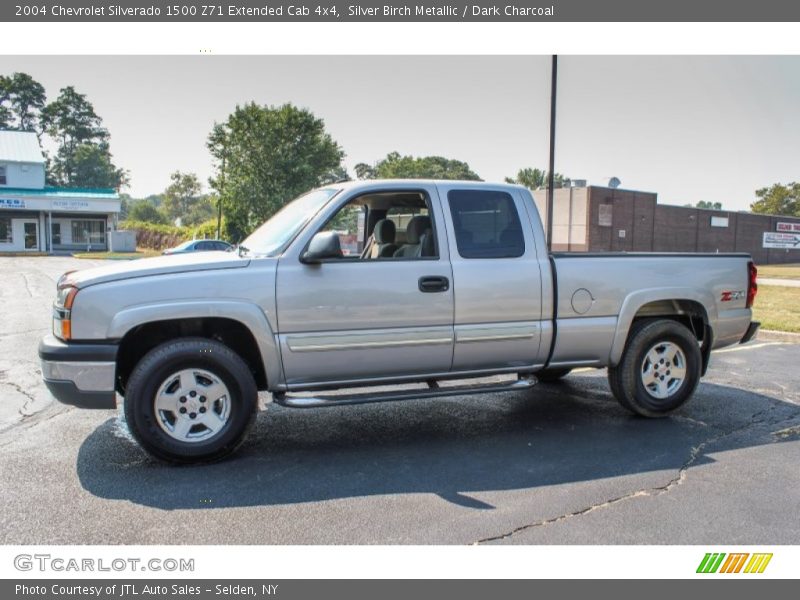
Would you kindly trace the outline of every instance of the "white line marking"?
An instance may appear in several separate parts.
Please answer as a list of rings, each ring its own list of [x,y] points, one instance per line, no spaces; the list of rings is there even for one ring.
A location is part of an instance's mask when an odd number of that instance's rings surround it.
[[[753,345],[748,345],[715,351],[712,353],[717,354],[747,350],[750,350],[769,346],[780,345],[784,345],[784,342],[767,342]]]

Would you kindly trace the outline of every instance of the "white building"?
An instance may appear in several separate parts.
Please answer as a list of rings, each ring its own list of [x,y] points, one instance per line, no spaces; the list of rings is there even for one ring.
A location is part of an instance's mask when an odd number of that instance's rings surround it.
[[[108,249],[108,233],[114,229],[120,209],[120,198],[113,189],[86,189],[46,187],[45,182],[45,161],[35,133],[0,130],[0,252],[63,252]]]

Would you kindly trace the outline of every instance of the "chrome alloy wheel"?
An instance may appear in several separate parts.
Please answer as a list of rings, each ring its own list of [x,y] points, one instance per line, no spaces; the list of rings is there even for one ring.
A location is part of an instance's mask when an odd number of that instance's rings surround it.
[[[641,381],[646,391],[656,399],[667,399],[678,391],[686,378],[686,370],[687,362],[684,353],[677,344],[670,342],[658,342],[646,354],[641,367]]]
[[[172,438],[182,442],[194,443],[208,440],[220,432],[228,422],[230,416],[231,402],[229,390],[219,377],[206,370],[189,368],[173,373],[162,382],[155,396],[155,411],[159,427]]]

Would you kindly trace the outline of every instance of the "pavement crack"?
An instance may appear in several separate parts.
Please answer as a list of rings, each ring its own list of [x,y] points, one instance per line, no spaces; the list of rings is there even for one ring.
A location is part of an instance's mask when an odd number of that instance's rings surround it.
[[[36,401],[36,397],[17,383],[10,381],[4,379],[0,384],[6,386],[10,387],[26,398],[26,400],[18,412],[24,418],[31,416],[32,413],[28,413],[26,410],[31,403]]]
[[[47,331],[45,328],[39,328],[34,329],[19,331],[11,331],[0,333],[0,339],[7,337],[19,335],[40,334]]]
[[[686,481],[688,470],[697,460],[705,448],[727,437],[741,433],[751,428],[767,423],[772,426],[798,418],[796,414],[773,422],[768,422],[767,415],[781,405],[774,404],[769,407],[752,415],[748,422],[742,426],[721,432],[706,439],[700,443],[690,448],[689,455],[687,459],[678,470],[677,474],[663,485],[640,489],[614,498],[593,504],[578,510],[550,518],[519,526],[503,533],[480,539],[472,545],[477,545],[507,539],[521,532],[558,523],[618,504],[634,498],[657,496],[669,492]]]
[[[31,290],[30,285],[29,279],[25,273],[21,273],[22,276],[24,281],[26,292],[28,293],[29,297],[33,298],[35,296],[34,295]]]
[[[46,423],[75,409],[70,406],[61,405],[57,407],[47,407],[41,412],[24,415],[22,420],[4,427],[0,431],[0,440],[7,433],[13,431],[14,437],[0,444],[0,449],[10,446],[19,440],[19,431],[26,431],[32,428]],[[34,421],[33,417],[38,417]]]

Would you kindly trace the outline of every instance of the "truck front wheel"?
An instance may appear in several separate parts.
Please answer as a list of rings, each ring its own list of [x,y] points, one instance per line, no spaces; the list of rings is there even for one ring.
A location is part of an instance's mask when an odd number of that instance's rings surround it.
[[[146,451],[157,458],[173,462],[206,462],[220,459],[232,453],[239,447],[253,423],[257,412],[257,388],[253,375],[245,362],[227,346],[212,340],[201,338],[185,338],[164,343],[146,354],[135,367],[128,381],[124,406],[126,421],[133,436]]]
[[[664,417],[684,404],[693,394],[699,382],[702,362],[699,344],[692,332],[679,322],[667,319],[650,319],[634,322],[620,363],[608,370],[609,383],[613,394],[623,407],[637,414],[648,417]]]

